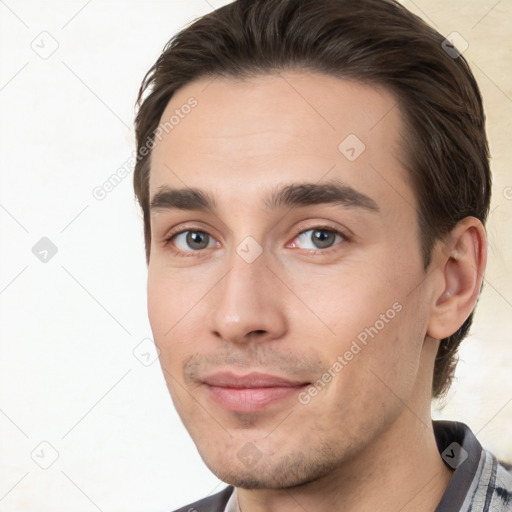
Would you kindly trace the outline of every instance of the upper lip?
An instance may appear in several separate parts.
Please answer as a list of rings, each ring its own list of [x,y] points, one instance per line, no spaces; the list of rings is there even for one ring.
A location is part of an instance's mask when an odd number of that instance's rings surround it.
[[[251,388],[274,387],[290,387],[299,386],[307,384],[306,382],[302,381],[291,380],[273,375],[254,372],[243,375],[236,375],[230,372],[220,372],[206,377],[203,379],[203,383],[213,386],[232,388]]]

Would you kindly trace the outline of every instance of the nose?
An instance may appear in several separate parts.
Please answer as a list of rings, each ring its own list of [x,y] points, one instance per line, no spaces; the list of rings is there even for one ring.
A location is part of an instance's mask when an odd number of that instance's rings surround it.
[[[245,343],[255,340],[262,342],[281,338],[287,330],[287,320],[282,287],[276,277],[274,272],[269,268],[267,259],[264,252],[254,261],[248,263],[235,252],[230,260],[229,270],[210,295],[211,312],[208,318],[208,328],[213,335],[223,340],[233,343]]]

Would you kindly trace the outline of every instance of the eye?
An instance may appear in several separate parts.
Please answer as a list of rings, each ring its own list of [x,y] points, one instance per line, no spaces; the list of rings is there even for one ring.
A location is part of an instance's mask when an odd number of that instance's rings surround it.
[[[176,247],[178,249],[185,252],[196,251],[216,246],[216,241],[209,234],[203,231],[195,230],[187,230],[173,235],[167,239],[167,242],[172,242]]]
[[[310,250],[328,249],[334,245],[348,239],[344,234],[337,230],[318,227],[318,228],[303,231],[296,236],[292,243],[292,247]]]

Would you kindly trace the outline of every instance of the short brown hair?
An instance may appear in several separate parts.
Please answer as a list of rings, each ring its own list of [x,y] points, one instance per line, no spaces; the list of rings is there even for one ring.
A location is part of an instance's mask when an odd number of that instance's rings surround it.
[[[393,0],[239,0],[201,17],[173,37],[143,80],[137,100],[138,112],[136,118],[137,160],[134,173],[134,189],[143,213],[147,263],[150,257],[149,178],[151,154],[146,148],[153,140],[163,112],[173,95],[178,89],[199,78],[222,76],[241,79],[286,70],[305,70],[382,86],[394,94],[405,124],[402,140],[406,166],[418,205],[418,231],[425,268],[429,266],[433,244],[448,234],[459,221],[472,215],[485,224],[490,205],[491,181],[484,115],[480,90],[466,61],[438,32]],[[473,316],[473,311],[456,333],[441,341],[435,363],[432,397],[440,397],[447,391],[453,379],[459,345],[468,332]]]

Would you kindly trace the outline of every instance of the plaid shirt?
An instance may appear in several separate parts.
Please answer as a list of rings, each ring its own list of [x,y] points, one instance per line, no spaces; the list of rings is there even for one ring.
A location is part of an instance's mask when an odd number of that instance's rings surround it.
[[[438,449],[445,463],[455,470],[442,498],[434,512],[512,512],[512,477],[511,468],[500,462],[488,451],[484,450],[468,426],[462,423],[449,421],[433,421],[433,427]],[[177,510],[174,512],[240,512],[237,504],[236,491],[233,486],[229,486],[222,491],[210,497]]]
[[[509,467],[498,461],[489,451],[484,450],[468,426],[462,423],[445,421],[433,421],[438,448],[443,459],[455,469],[444,495],[435,512],[512,512],[512,474]],[[451,463],[446,455],[453,455],[455,460]]]

